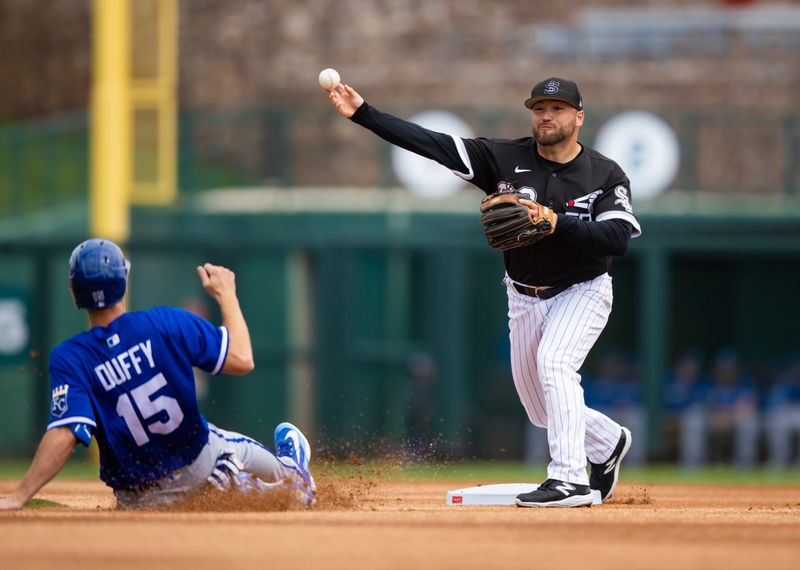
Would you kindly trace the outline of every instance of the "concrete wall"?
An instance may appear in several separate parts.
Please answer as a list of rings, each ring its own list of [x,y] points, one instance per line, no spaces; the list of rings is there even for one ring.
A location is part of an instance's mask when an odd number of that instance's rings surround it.
[[[311,0],[303,2],[276,0],[179,0],[180,96],[183,105],[221,108],[269,104],[318,105],[321,94],[315,80],[319,70],[330,65],[377,103],[411,107],[432,105],[490,107],[516,106],[536,80],[554,73],[579,80],[589,108],[615,105],[660,108],[686,104],[700,108],[717,105],[784,109],[791,106],[800,82],[795,50],[770,35],[720,32],[723,48],[695,40],[688,48],[681,43],[661,53],[603,54],[582,41],[604,28],[626,42],[632,25],[647,35],[647,9],[663,10],[656,19],[683,21],[688,29],[697,26],[698,10],[718,10],[707,17],[713,23],[736,17],[737,9],[723,7],[734,2],[711,1],[558,0],[549,2],[474,0]],[[0,0],[0,118],[41,115],[82,107],[88,103],[91,62],[91,0]],[[555,30],[568,39],[577,53],[559,57],[547,33]],[[785,33],[792,34],[792,17],[771,15],[764,29],[787,27]],[[758,2],[753,5],[768,8],[774,3]],[[636,11],[614,13],[603,9]]]

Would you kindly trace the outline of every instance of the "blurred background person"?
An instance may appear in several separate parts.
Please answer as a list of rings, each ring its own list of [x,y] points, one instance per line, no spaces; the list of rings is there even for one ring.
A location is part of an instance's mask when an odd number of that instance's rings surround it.
[[[618,350],[612,349],[604,353],[596,367],[596,373],[585,376],[583,383],[587,406],[597,410],[611,417],[619,418],[620,422],[641,436],[634,439],[626,459],[627,465],[639,465],[645,460],[647,433],[646,414],[643,405],[642,393],[634,363]]]
[[[431,419],[436,414],[433,384],[436,378],[436,363],[428,352],[416,351],[408,359],[408,368],[411,378],[406,409],[406,459],[410,461],[432,459],[435,452],[435,436]]]
[[[704,376],[702,351],[694,348],[685,351],[677,358],[670,373],[665,382],[662,398],[664,414],[665,443],[664,450],[667,457],[678,457],[683,466],[697,466],[704,462],[705,452],[705,439],[697,436],[704,432],[705,418],[705,401],[708,388],[708,378]]]
[[[707,388],[698,390],[694,399],[682,416],[681,436],[681,464],[685,467],[697,467],[710,461],[714,463],[732,461],[739,467],[754,467],[758,457],[759,420],[758,415],[758,396],[753,379],[744,370],[738,353],[734,348],[726,347],[717,351],[712,364]]]
[[[786,367],[777,377],[766,398],[765,415],[765,427],[767,434],[769,465],[774,468],[786,468],[794,458],[795,464],[800,464],[800,353],[792,356]]]
[[[737,351],[732,348],[724,348],[717,352],[711,371],[707,403],[709,408],[710,459],[715,460],[724,460],[731,456],[729,449],[732,447],[732,459],[738,467],[753,467],[758,459],[758,437],[759,433],[758,396],[753,378],[744,370]]]

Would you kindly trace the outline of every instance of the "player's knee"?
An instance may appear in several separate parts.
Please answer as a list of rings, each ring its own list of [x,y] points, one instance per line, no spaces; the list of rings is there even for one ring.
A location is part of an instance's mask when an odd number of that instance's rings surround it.
[[[561,355],[554,353],[539,353],[537,360],[537,370],[539,378],[546,390],[549,386],[553,386],[559,380],[572,375],[576,372],[572,370],[567,359]]]
[[[542,428],[546,428],[547,426],[547,420],[533,415],[529,415],[529,419],[532,424],[537,427]]]

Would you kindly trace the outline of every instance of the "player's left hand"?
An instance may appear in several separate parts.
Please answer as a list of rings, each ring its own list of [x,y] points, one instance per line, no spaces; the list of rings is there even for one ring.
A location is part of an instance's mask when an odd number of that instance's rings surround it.
[[[2,497],[0,500],[0,511],[7,511],[20,510],[25,505],[18,503],[20,502],[12,497]]]
[[[551,234],[555,231],[557,216],[551,209],[532,200],[526,195],[511,188],[488,195],[482,199],[480,208],[481,214],[481,221],[489,244],[492,248],[504,251],[510,249],[530,245]]]
[[[231,452],[225,452],[218,456],[214,469],[206,480],[219,490],[225,492],[234,487],[238,487],[241,483],[238,474],[244,467],[243,463]]]

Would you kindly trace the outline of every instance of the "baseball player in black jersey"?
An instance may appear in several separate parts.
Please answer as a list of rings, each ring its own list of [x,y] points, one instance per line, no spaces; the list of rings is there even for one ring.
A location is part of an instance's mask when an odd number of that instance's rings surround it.
[[[513,379],[520,399],[532,424],[547,429],[551,460],[546,479],[537,489],[517,496],[516,504],[525,507],[571,507],[589,505],[610,498],[617,483],[620,464],[631,445],[631,431],[585,405],[578,371],[607,322],[612,306],[612,280],[608,273],[612,257],[624,254],[630,239],[642,233],[632,208],[629,179],[615,162],[578,142],[579,131],[584,121],[583,102],[576,83],[553,76],[535,85],[524,105],[531,110],[533,136],[511,140],[492,138],[463,138],[436,132],[376,110],[348,85],[336,84],[329,92],[329,99],[339,113],[391,143],[447,166],[456,175],[480,188],[488,195],[511,186],[534,201],[553,210],[555,231],[534,244],[504,251]],[[592,471],[587,475],[587,459]]]

